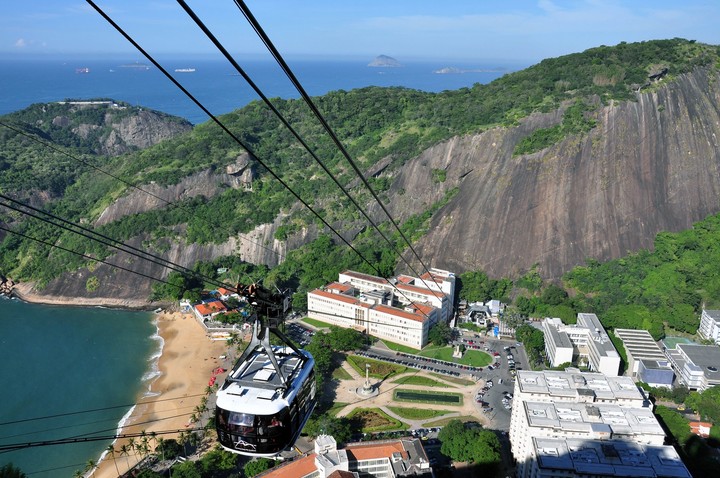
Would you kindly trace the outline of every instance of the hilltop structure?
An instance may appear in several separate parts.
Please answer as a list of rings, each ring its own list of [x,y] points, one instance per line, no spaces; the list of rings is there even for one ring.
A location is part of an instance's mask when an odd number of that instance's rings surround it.
[[[419,349],[427,345],[429,328],[441,321],[446,322],[452,317],[455,288],[455,276],[452,272],[436,269],[431,269],[419,278],[403,275],[389,280],[367,274],[351,271],[345,271],[339,274],[339,281],[328,284],[323,288],[308,292],[308,317],[346,328],[354,328],[378,338]]]

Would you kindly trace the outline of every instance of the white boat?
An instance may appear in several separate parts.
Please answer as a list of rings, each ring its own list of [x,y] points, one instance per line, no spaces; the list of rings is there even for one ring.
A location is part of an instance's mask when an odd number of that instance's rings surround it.
[[[175,72],[184,73],[191,73],[196,71],[195,68],[178,68],[174,70]]]

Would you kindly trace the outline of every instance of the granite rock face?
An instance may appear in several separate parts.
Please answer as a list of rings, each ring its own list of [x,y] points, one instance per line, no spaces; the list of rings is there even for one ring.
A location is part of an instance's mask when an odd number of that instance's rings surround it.
[[[494,277],[506,276],[515,277],[537,264],[542,276],[553,279],[587,259],[609,260],[643,248],[652,248],[655,235],[661,231],[679,231],[720,210],[720,81],[712,71],[696,70],[650,92],[639,93],[635,102],[613,103],[599,108],[596,114],[597,126],[588,134],[569,138],[538,153],[513,157],[512,152],[518,141],[538,128],[549,127],[561,121],[561,112],[527,117],[518,128],[497,128],[477,135],[453,138],[428,150],[408,163],[396,179],[392,190],[404,192],[390,200],[394,213],[400,217],[419,212],[440,198],[452,187],[460,188],[456,196],[434,216],[429,232],[415,247],[426,264],[459,272],[482,269]],[[446,170],[446,180],[441,184],[433,183],[432,169]]]

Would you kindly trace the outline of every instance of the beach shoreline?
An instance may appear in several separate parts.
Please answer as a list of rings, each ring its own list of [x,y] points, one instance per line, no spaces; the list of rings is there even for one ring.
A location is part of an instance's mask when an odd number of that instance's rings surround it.
[[[205,395],[214,369],[221,366],[226,366],[219,357],[225,354],[228,345],[223,341],[212,341],[194,315],[177,312],[160,312],[156,317],[159,337],[163,340],[163,347],[157,363],[157,376],[139,396],[133,409],[119,434],[137,434],[145,432],[150,449],[154,448],[155,442],[151,437],[153,432],[157,433],[177,429],[178,433],[157,435],[163,439],[178,438],[180,431],[192,428],[190,417]],[[121,448],[128,445],[132,439],[117,439],[113,445],[115,454],[105,454],[92,476],[100,478],[114,478],[123,473],[136,464],[142,458],[139,454],[131,452],[121,454]],[[151,361],[147,373],[154,372]],[[141,443],[142,438],[135,438],[133,443]]]
[[[29,303],[49,305],[88,307],[104,307],[118,309],[122,309],[144,311],[151,311],[160,307],[167,307],[169,303],[165,302],[152,303],[145,299],[127,299],[99,298],[74,297],[58,296],[50,296],[41,294],[34,291],[34,284],[29,282],[23,282],[21,283],[14,283],[10,292],[10,296]]]

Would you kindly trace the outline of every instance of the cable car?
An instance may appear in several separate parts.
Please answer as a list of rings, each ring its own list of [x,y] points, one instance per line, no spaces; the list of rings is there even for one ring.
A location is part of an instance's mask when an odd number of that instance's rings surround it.
[[[316,405],[316,386],[314,372],[314,359],[310,353],[299,349],[271,321],[280,319],[289,308],[288,294],[273,294],[256,288],[249,298],[258,313],[264,312],[271,322],[265,327],[258,318],[254,323],[252,340],[232,369],[216,395],[216,408],[215,423],[219,442],[228,451],[245,455],[272,457],[293,445]],[[270,332],[281,340],[282,345],[270,345]]]

